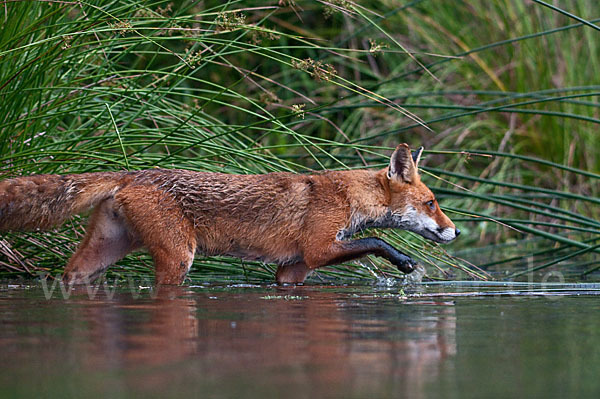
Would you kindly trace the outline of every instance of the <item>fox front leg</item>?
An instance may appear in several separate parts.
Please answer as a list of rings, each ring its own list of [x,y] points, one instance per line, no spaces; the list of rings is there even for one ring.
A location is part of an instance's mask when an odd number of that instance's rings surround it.
[[[416,263],[413,259],[398,250],[380,238],[371,237],[347,241],[340,241],[336,240],[330,247],[328,251],[320,254],[315,259],[307,259],[307,264],[312,268],[342,263],[348,261],[360,258],[366,255],[371,254],[385,258],[398,268],[400,271],[407,274],[412,272]]]
[[[394,247],[382,239],[374,237],[365,238],[344,242],[343,243],[343,248],[350,253],[356,252],[362,254],[357,257],[372,254],[385,258],[398,268],[403,273],[408,274],[414,271],[414,266],[416,266],[416,262],[411,258]]]
[[[279,265],[276,274],[276,279],[277,283],[282,284],[296,284],[303,283],[308,276],[312,270],[308,268],[304,262],[300,262],[295,264],[285,265]]]

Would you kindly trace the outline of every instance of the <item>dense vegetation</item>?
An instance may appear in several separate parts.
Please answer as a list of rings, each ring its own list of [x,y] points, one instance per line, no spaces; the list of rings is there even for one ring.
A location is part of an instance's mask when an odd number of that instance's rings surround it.
[[[600,121],[600,25],[600,4],[592,0],[561,2],[562,9],[537,0],[455,1],[263,1],[90,1],[5,1],[0,18],[0,178],[37,173],[68,173],[160,167],[250,173],[284,170],[300,172],[385,165],[390,149],[401,141],[426,148],[422,172],[425,182],[434,188],[444,208],[465,233],[454,243],[443,248],[405,232],[377,231],[421,261],[431,278],[473,277],[488,278],[490,272],[514,273],[549,268],[587,275],[600,267],[599,155],[597,131]],[[5,276],[46,271],[58,274],[83,231],[78,218],[52,233],[3,234],[0,243],[0,268]],[[191,277],[244,275],[249,278],[272,279],[272,266],[217,258],[198,258]],[[329,269],[329,275],[363,277],[400,274],[377,257],[357,265]],[[142,254],[125,258],[113,273],[148,274],[149,257]]]

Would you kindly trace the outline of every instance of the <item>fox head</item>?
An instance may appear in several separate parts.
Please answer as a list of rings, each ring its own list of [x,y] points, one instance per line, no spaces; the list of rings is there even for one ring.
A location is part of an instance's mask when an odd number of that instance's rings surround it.
[[[391,227],[404,229],[418,234],[428,239],[441,243],[446,243],[455,239],[460,233],[453,223],[441,210],[432,192],[420,179],[418,172],[418,164],[423,150],[423,146],[411,153],[409,146],[405,144],[399,144],[390,158],[390,163],[386,173],[389,189],[389,215]]]

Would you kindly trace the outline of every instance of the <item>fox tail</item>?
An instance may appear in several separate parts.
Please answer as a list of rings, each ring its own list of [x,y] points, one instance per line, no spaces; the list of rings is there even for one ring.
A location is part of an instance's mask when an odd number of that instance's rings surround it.
[[[61,224],[71,216],[85,211],[93,207],[100,202],[114,195],[119,188],[119,177],[123,175],[118,172],[106,172],[104,173],[89,173],[69,175],[39,175],[9,179],[0,181],[0,231],[23,231],[46,230]]]

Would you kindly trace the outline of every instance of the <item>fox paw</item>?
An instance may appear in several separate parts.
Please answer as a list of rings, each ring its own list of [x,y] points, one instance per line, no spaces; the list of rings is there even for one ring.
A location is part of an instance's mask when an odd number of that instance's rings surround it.
[[[408,256],[404,255],[398,257],[391,262],[396,266],[397,266],[398,270],[406,274],[412,273],[417,265],[417,264],[413,259]]]

